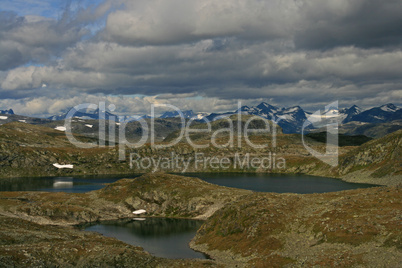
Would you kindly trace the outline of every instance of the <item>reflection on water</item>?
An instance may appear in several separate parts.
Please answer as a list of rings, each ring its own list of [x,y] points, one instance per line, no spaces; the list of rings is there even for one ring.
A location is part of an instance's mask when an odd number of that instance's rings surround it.
[[[155,256],[169,258],[200,258],[204,259],[208,257],[201,253],[194,251],[187,246],[202,224],[202,221],[182,219],[158,218],[139,218],[135,220],[131,219],[116,221],[103,222],[99,224],[84,226],[85,230],[90,231],[95,231],[109,237],[113,237],[129,244],[142,247],[147,251]]]
[[[131,176],[123,175],[103,175],[101,176],[71,177],[52,177],[30,178],[8,178],[0,179],[0,191],[35,191],[58,192],[81,193],[102,189],[108,183],[112,183],[120,179],[125,178],[133,178],[139,175],[129,175]]]
[[[55,178],[53,184],[53,188],[72,188],[74,186],[73,183],[73,178],[71,177],[67,177],[65,178]]]

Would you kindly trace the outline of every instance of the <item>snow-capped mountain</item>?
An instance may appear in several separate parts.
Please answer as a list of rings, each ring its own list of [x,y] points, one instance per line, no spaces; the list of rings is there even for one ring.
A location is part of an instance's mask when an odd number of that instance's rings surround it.
[[[183,117],[187,119],[195,119],[200,120],[204,118],[204,117],[208,115],[207,113],[195,113],[191,110],[186,110],[188,111],[182,111]],[[177,111],[167,111],[158,118],[172,118],[179,117],[179,112]]]
[[[211,122],[221,118],[225,118],[238,113],[250,115],[256,115],[266,119],[276,121],[283,130],[284,133],[301,133],[304,122],[307,120],[311,122],[310,128],[320,128],[331,122],[335,119],[340,126],[347,123],[354,122],[365,124],[368,123],[380,123],[389,122],[402,119],[402,109],[392,104],[388,104],[366,110],[362,110],[359,106],[354,105],[349,108],[338,109],[337,107],[332,107],[327,111],[323,111],[319,114],[314,114],[304,111],[300,106],[296,106],[288,108],[280,108],[263,102],[256,106],[244,106],[237,110],[232,112],[218,113],[195,113],[191,110],[183,111],[183,116],[187,119],[192,119],[201,120],[205,119]],[[136,121],[145,118],[151,118],[147,115],[139,116],[118,116],[106,111],[105,116],[106,120],[112,119],[116,121]],[[77,111],[73,116],[85,119],[99,119],[100,115],[99,110],[91,111]],[[180,117],[178,111],[166,111],[159,119]],[[62,120],[66,118],[67,114],[56,115],[48,118],[54,120]],[[1,113],[14,113],[10,110],[1,111]]]
[[[303,124],[306,119],[306,112],[302,108],[298,106],[287,108],[279,108],[264,102],[254,107],[243,106],[238,110],[235,113],[241,112],[243,114],[256,115],[266,119],[271,120],[278,122],[278,125],[282,128],[284,133],[291,133],[300,132]]]
[[[278,125],[282,128],[284,133],[296,133],[301,132],[303,124],[307,120],[306,113],[301,107],[297,106],[289,108],[285,108],[278,112],[275,116],[281,120],[278,121]]]
[[[122,116],[118,116],[118,118],[117,118],[119,122],[121,122],[126,121],[124,122],[138,121],[144,119],[148,119],[152,117],[148,115],[136,115],[130,116],[124,115]]]
[[[98,109],[94,110],[80,111],[75,111],[72,115],[72,117],[76,118],[85,119],[96,119],[94,120],[104,119],[108,120],[111,119],[115,121],[118,121],[118,116],[111,113],[107,111],[102,112]],[[63,120],[67,118],[68,117],[71,110],[69,112],[62,114],[49,117],[48,119],[55,120]],[[104,115],[104,118],[100,118],[103,117]]]
[[[350,122],[353,121],[371,123],[380,123],[389,122],[395,120],[402,119],[402,109],[390,103],[390,104],[383,105],[379,107],[376,107],[363,111],[352,116],[346,121],[344,123]]]
[[[110,120],[118,122],[122,122],[124,121],[128,122],[133,121],[137,121],[143,119],[151,118],[150,116],[146,115],[134,115],[130,116],[126,115],[119,116],[111,113],[105,110],[103,115],[102,114],[99,109],[95,110],[80,111],[76,111],[73,115],[74,118],[87,119],[93,119],[97,120],[101,119],[102,116],[104,116],[102,119]],[[69,112],[66,113],[52,116],[48,118],[55,121],[59,120],[63,120],[67,118]]]
[[[7,110],[0,110],[0,114],[14,115],[14,111],[11,109]]]
[[[308,113],[307,119],[311,122],[312,122],[315,128],[319,128],[325,126],[325,125],[330,123],[335,119],[338,123],[339,124],[343,124],[349,122],[350,119],[354,116],[358,114],[362,111],[358,106],[354,105],[352,107],[348,108],[339,109],[335,107],[331,108],[327,111],[323,111],[319,116]]]
[[[355,105],[354,105],[349,108],[339,109],[336,107],[331,108],[327,111],[322,111],[319,116],[305,111],[299,106],[287,108],[279,108],[264,102],[256,106],[244,106],[234,112],[229,112],[221,114],[213,113],[206,117],[209,121],[213,121],[219,118],[226,117],[238,113],[260,116],[269,120],[273,120],[278,122],[278,125],[282,127],[284,133],[300,133],[303,125],[306,120],[310,121],[314,124],[310,127],[319,128],[324,126],[332,120],[336,120],[340,124],[344,124],[353,121],[375,123],[389,122],[393,120],[402,119],[402,109],[399,108],[392,104],[388,104],[365,111]]]
[[[306,116],[307,114],[302,108],[298,106],[287,108],[279,108],[264,102],[254,107],[243,106],[239,109],[234,112],[232,112],[221,114],[212,114],[207,117],[208,121],[213,121],[219,118],[239,113],[243,114],[260,116],[260,117],[264,118],[278,122],[278,125],[282,128],[284,133],[293,133],[300,132],[304,122],[307,118]]]
[[[234,112],[236,113],[241,112],[242,114],[257,115],[270,120],[275,120],[275,115],[279,112],[283,110],[283,108],[281,109],[264,102],[262,102],[262,103],[254,107],[252,107],[244,106]]]
[[[342,119],[341,123],[346,123],[350,121],[353,117],[354,116],[361,113],[362,111],[363,110],[356,105],[354,105],[349,108],[346,108],[339,110],[339,114],[341,115]]]

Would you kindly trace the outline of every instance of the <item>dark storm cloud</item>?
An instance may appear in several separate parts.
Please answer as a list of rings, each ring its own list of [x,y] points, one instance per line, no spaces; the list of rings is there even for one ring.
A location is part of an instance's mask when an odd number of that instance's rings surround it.
[[[354,1],[314,1],[311,3],[306,2],[301,11],[303,15],[302,29],[296,32],[295,37],[295,43],[297,47],[311,49],[328,49],[340,46],[353,46],[365,48],[378,47],[392,47],[399,46],[402,41],[402,5],[400,0],[369,0],[363,1],[358,0]],[[327,2],[333,2],[331,5]]]

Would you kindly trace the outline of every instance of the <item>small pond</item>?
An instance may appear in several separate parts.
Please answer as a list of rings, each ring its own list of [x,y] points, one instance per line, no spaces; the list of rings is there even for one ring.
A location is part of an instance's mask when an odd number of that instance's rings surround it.
[[[113,237],[126,243],[136,246],[141,246],[148,252],[157,257],[172,258],[197,258],[206,259],[207,256],[199,252],[194,251],[189,247],[189,243],[199,229],[203,222],[197,220],[162,218],[137,218],[135,219],[130,219],[97,223],[92,225],[88,225],[81,227],[87,231],[94,231],[109,237]]]

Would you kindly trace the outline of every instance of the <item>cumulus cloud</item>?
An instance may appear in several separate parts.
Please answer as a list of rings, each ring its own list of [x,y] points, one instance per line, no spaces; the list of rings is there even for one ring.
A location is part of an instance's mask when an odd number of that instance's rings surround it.
[[[90,30],[87,26],[97,21],[109,11],[113,6],[112,1],[106,1],[99,5],[86,8],[78,8],[73,13],[68,3],[61,15],[58,19],[34,15],[19,16],[13,11],[0,11],[0,70],[9,70],[24,64],[28,63],[49,64],[51,60],[57,59],[68,47],[72,47],[84,37],[90,34]]]
[[[22,67],[11,70],[1,84],[2,88],[8,90],[20,90],[40,87],[44,82],[49,86],[64,88],[74,88],[89,92],[98,91],[104,93],[112,92],[116,94],[143,94],[150,95],[166,93],[179,93],[204,92],[211,96],[226,98],[233,98],[233,89],[237,87],[248,87],[256,89],[256,96],[247,91],[251,98],[257,97],[262,86],[296,83],[302,80],[313,81],[332,81],[334,86],[348,82],[353,83],[376,83],[380,80],[399,82],[401,80],[399,71],[402,67],[402,52],[377,49],[359,49],[352,47],[337,48],[330,51],[299,51],[283,53],[269,52],[269,43],[260,43],[244,47],[234,44],[224,51],[208,51],[208,47],[213,44],[213,40],[204,40],[195,44],[158,47],[159,46],[130,47],[102,42],[94,43],[83,43],[63,54],[64,60],[57,66],[36,66]]]
[[[399,30],[402,26],[401,12],[402,8],[398,0],[342,0],[332,1],[310,0],[285,1],[281,0],[264,1],[252,0],[237,1],[229,0],[216,1],[210,0],[193,1],[185,0],[162,1],[157,0],[142,0],[138,1],[125,1],[125,9],[114,12],[109,15],[102,36],[107,40],[128,45],[152,45],[175,44],[219,37],[233,36],[246,40],[271,40],[276,39],[291,40],[297,47],[313,49],[325,49],[340,46],[377,47],[400,44],[402,40],[402,35]]]
[[[160,0],[118,1],[107,0],[97,5],[77,8],[66,7],[58,19],[38,15],[20,16],[10,12],[0,12],[0,91],[3,99],[25,100],[35,112],[44,107],[43,113],[47,115],[70,106],[78,100],[115,97],[122,107],[134,106],[145,111],[146,104],[164,102],[181,104],[181,108],[203,108],[208,111],[225,110],[234,105],[236,98],[250,103],[263,99],[282,106],[290,106],[296,103],[305,107],[313,107],[338,99],[346,104],[353,103],[369,106],[376,102],[401,102],[400,73],[402,66],[401,34],[402,20],[402,7],[397,0],[348,0],[326,1],[314,0],[270,1],[248,0],[196,1],[182,0],[164,1]],[[122,97],[142,94],[146,97]],[[44,104],[55,98],[54,105]],[[96,21],[96,30],[91,29]]]
[[[108,18],[103,36],[106,40],[112,40],[121,43],[134,45],[149,44],[175,44],[225,36],[234,36],[246,39],[271,39],[288,36],[288,31],[297,17],[298,4],[293,1],[282,1],[278,0],[268,1],[258,1],[254,0],[238,1],[225,0],[219,1],[206,0],[200,1],[174,0],[169,2],[157,0],[143,0],[139,1],[125,1],[126,9],[111,13]]]
[[[0,56],[0,70],[8,70],[26,63],[31,62],[41,63],[46,62],[50,59],[59,56],[62,51],[68,47],[74,44],[86,34],[88,30],[78,27],[72,27],[59,23],[54,20],[38,17],[33,20],[29,20],[23,17],[19,17],[15,13],[2,11],[0,13]]]
[[[324,49],[333,48],[339,46],[348,46],[352,45],[357,47],[368,48],[375,47],[400,46],[402,41],[402,34],[400,30],[402,26],[402,6],[399,0],[345,0],[331,1],[309,0],[304,3],[301,11],[302,17],[301,22],[303,27],[295,33],[294,39],[297,47],[301,48],[316,49]]]

